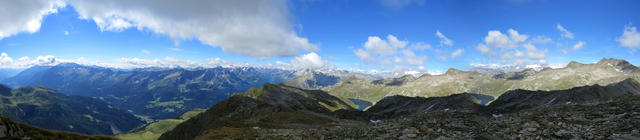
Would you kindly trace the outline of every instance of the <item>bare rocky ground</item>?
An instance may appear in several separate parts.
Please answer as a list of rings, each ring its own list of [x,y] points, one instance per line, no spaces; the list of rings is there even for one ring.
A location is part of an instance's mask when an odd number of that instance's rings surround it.
[[[350,125],[335,125],[323,127],[296,129],[269,129],[256,127],[245,130],[249,135],[242,135],[243,139],[369,139],[501,139],[640,139],[640,96],[625,96],[613,100],[582,104],[568,104],[524,110],[518,112],[506,114],[492,114],[471,110],[449,110],[445,109],[380,121],[376,123],[372,122],[350,123]]]

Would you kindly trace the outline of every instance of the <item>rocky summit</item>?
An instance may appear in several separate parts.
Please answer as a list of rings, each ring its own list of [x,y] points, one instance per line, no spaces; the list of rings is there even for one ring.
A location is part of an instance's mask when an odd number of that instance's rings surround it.
[[[201,114],[190,119],[178,125],[174,129],[163,134],[159,139],[209,139],[225,137],[228,138],[239,138],[256,137],[258,133],[252,133],[253,131],[261,129],[293,129],[312,128],[335,126],[361,125],[365,123],[363,122],[341,119],[334,117],[336,110],[344,110],[357,111],[351,106],[355,106],[347,99],[337,97],[320,90],[308,90],[277,84],[265,84],[263,87],[250,89],[249,91],[242,93],[236,93],[228,99],[217,104]],[[264,136],[264,138],[273,138],[270,136]]]

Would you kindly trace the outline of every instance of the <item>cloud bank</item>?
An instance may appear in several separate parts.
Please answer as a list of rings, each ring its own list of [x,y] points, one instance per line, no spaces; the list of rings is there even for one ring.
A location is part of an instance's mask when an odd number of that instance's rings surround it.
[[[57,13],[57,9],[65,7],[65,3],[60,0],[19,0],[15,1],[9,0],[0,1],[0,40],[7,37],[15,35],[19,33],[25,32],[30,33],[34,33],[40,30],[43,18],[47,15]]]
[[[149,31],[161,35],[165,35],[174,40],[176,45],[182,40],[196,39],[204,44],[214,47],[220,47],[223,51],[235,54],[262,58],[294,56],[301,52],[317,50],[318,46],[309,42],[307,38],[298,36],[291,23],[286,0],[213,0],[189,2],[166,0],[153,1],[149,0],[132,1],[126,0],[93,1],[77,0],[68,0],[68,4],[76,10],[80,19],[90,20],[96,23],[101,31],[112,31],[117,32],[132,28]],[[0,15],[0,39],[18,34],[22,32],[34,33],[40,29],[42,19],[47,15],[54,13],[59,9],[68,5],[62,0],[34,0],[32,1],[0,1],[0,13],[5,13]]]

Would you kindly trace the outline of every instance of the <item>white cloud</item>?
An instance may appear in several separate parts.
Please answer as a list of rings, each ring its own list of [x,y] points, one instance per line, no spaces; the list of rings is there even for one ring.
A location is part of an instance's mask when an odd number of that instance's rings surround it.
[[[579,50],[583,48],[583,47],[586,43],[582,41],[579,41],[579,42],[575,44],[572,48],[573,51]]]
[[[557,24],[556,28],[563,34],[561,35],[563,39],[564,38],[573,39],[574,37],[573,33],[570,32],[561,25],[559,24]]]
[[[65,36],[66,35],[69,35],[69,32],[68,31],[64,31]]]
[[[476,50],[480,51],[482,54],[486,55],[490,53],[491,49],[485,45],[483,44],[478,44],[476,48]]]
[[[0,68],[27,68],[35,65],[42,66],[49,66],[54,65],[60,63],[55,57],[51,55],[41,56],[36,57],[36,59],[32,60],[27,56],[21,57],[17,60],[12,59],[7,53],[1,53],[0,56]]]
[[[437,30],[436,35],[439,39],[440,37],[440,44],[443,45],[443,44],[448,46],[452,46],[453,44],[453,43],[450,39],[445,36],[440,32],[438,31],[440,30]]]
[[[120,31],[130,28],[136,28],[140,30],[148,30],[156,34],[166,35],[177,41],[182,40],[197,39],[204,44],[216,47],[221,47],[223,51],[237,54],[263,58],[292,56],[302,51],[317,50],[317,46],[308,42],[308,38],[299,37],[290,22],[290,14],[285,0],[235,0],[231,1],[223,0],[215,0],[191,2],[175,1],[140,1],[120,0],[98,1],[70,0],[70,4],[74,7],[82,19],[93,20],[102,31]]]
[[[1,53],[0,56],[0,65],[8,65],[13,63],[13,59],[12,58],[8,56],[9,55],[5,53]]]
[[[369,36],[367,42],[365,42],[364,47],[367,52],[369,52],[374,55],[390,55],[396,53],[397,49],[399,48],[403,48],[409,43],[407,42],[398,40],[395,36],[391,35],[387,35],[387,40],[380,39],[382,38],[375,36]]]
[[[554,41],[550,38],[545,36],[537,36],[533,38],[532,37],[532,42],[535,43],[540,44],[544,44],[553,42]]]
[[[517,57],[523,57],[524,55],[524,53],[518,50],[517,49],[514,53],[514,56]]]
[[[463,49],[459,49],[455,50],[451,55],[451,58],[455,58],[461,55],[464,51]]]
[[[504,59],[510,59],[514,58],[513,54],[512,56],[511,53],[506,53],[504,54],[503,54],[501,58]]]
[[[331,64],[327,61],[322,59],[322,57],[314,52],[310,52],[312,53],[304,54],[306,55],[297,56],[292,59],[291,60],[291,65],[296,68],[299,69],[335,69],[335,65]]]
[[[56,60],[55,56],[49,55],[45,55],[47,56],[39,56],[33,61],[31,62],[35,63],[32,65],[55,65],[57,63]]]
[[[509,49],[517,47],[517,43],[525,41],[528,37],[528,35],[521,35],[516,31],[512,29],[508,29],[509,36],[506,35],[501,33],[501,32],[496,30],[490,31],[488,33],[484,40],[487,47],[505,49]]]
[[[624,29],[624,31],[622,35],[616,39],[620,44],[620,46],[632,48],[633,49],[640,48],[640,33],[637,32],[637,28],[635,27],[636,26],[626,25]]]
[[[322,58],[314,52],[313,52],[300,56],[298,56],[292,59],[290,63],[295,67],[299,69],[317,69],[327,68],[331,68],[335,67],[333,66],[326,61],[324,60],[322,60]]]
[[[359,50],[355,51],[355,55],[359,57],[360,59],[368,62],[372,62],[375,61],[371,55],[367,52],[362,49],[357,49]]]
[[[546,50],[538,51],[536,47],[530,43],[528,44],[524,44],[523,46],[527,51],[526,53],[529,58],[532,59],[542,59],[546,58],[546,54],[548,53],[548,50]]]
[[[549,52],[548,49],[539,49],[532,43],[543,44],[553,41],[549,38],[544,36],[537,36],[530,40],[528,40],[530,36],[526,34],[521,34],[517,31],[513,29],[509,29],[506,34],[496,30],[492,30],[488,32],[487,36],[485,36],[484,42],[480,43],[476,46],[476,50],[480,52],[491,61],[494,62],[498,61],[504,64],[519,65],[525,65],[535,63],[541,63],[546,62],[547,53]]]
[[[140,53],[144,54],[148,54],[152,53],[148,50],[144,49],[140,51],[142,52]]]
[[[426,56],[417,56],[414,52],[407,50],[405,50],[401,53],[403,53],[406,59],[407,64],[414,66],[416,66],[423,65],[427,58]]]
[[[61,8],[65,6],[64,2],[60,0],[22,0],[14,1],[8,0],[6,1],[0,1],[0,9],[2,9],[0,16],[0,40],[7,37],[15,35],[22,32],[34,33],[39,31],[44,16],[55,13],[57,13],[57,9]]]
[[[396,37],[392,35],[387,35],[386,39],[383,39],[377,36],[369,36],[366,42],[364,43],[362,48],[358,48],[353,53],[368,65],[377,68],[381,70],[386,70],[391,69],[392,71],[399,70],[411,69],[419,66],[424,64],[428,57],[425,55],[420,55],[413,51],[422,51],[431,48],[431,45],[421,42],[410,43],[409,41],[404,40],[400,40]],[[398,68],[402,67],[402,69]]]
[[[522,42],[526,41],[526,39],[530,36],[526,35],[519,34],[516,30],[510,29],[508,30],[509,36],[513,42]]]
[[[420,6],[424,5],[426,0],[379,0],[380,3],[384,6],[388,8],[397,9],[399,9],[408,6],[412,4],[416,4]]]
[[[412,43],[409,47],[409,49],[416,50],[421,50],[419,51],[429,49],[432,47],[430,46],[432,45],[421,42],[415,42],[417,43]]]

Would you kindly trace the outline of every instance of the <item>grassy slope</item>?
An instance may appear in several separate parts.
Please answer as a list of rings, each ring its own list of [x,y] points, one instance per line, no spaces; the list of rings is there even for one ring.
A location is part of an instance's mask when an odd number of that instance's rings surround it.
[[[204,109],[195,109],[185,113],[178,118],[174,119],[170,119],[160,120],[149,124],[143,127],[128,133],[119,134],[114,136],[123,140],[154,140],[159,138],[162,133],[166,132],[172,129],[179,124],[205,111]]]
[[[0,117],[0,124],[4,124],[2,125],[5,126],[5,129],[11,129],[17,127],[23,130],[25,136],[35,140],[44,139],[56,139],[79,140],[115,140],[116,138],[110,136],[98,135],[92,135],[92,136],[81,134],[71,132],[48,130],[32,126],[26,124],[13,122],[10,118]],[[24,139],[19,137],[14,137],[12,138],[6,138],[9,139]],[[5,131],[7,130],[2,130]]]

